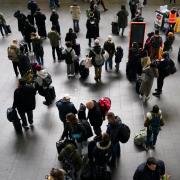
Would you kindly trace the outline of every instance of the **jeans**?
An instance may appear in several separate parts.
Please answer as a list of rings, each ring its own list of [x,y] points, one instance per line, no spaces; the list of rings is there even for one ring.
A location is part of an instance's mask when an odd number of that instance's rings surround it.
[[[155,128],[157,129],[147,129],[147,135],[146,146],[148,146],[155,145],[157,140],[157,137],[159,133],[159,128]]]
[[[44,65],[44,63],[43,56],[38,55],[34,55],[36,56],[36,61],[37,59],[38,64],[43,65]]]
[[[113,144],[112,145],[112,152],[111,163],[115,163],[116,159],[120,157],[120,153],[121,149],[120,151],[120,145],[118,141],[117,143]]]
[[[108,68],[108,67],[107,67],[109,63],[109,70],[110,68],[112,71],[112,63],[113,65],[112,58],[114,57],[109,55],[109,57],[105,62],[105,69],[107,72]]]
[[[79,20],[73,20],[73,24],[74,32],[79,32]]]
[[[28,126],[27,122],[26,113],[27,115],[29,124],[33,124],[33,111],[32,110],[28,111],[23,112],[25,111],[19,111],[18,109],[18,112],[23,123],[22,122],[22,126],[25,126],[23,127]]]
[[[68,77],[70,75],[75,75],[75,73],[74,62],[71,64],[67,64],[67,73]]]
[[[52,47],[52,54],[54,61],[56,59],[55,55],[55,51],[56,51],[58,59],[59,61],[60,59],[60,51],[59,47]]]

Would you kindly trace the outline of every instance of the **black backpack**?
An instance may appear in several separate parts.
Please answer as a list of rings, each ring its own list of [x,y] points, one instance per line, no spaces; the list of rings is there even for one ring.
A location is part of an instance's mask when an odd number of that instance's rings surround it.
[[[64,50],[66,51],[65,56],[65,60],[67,64],[72,64],[73,62],[72,56],[71,53],[73,49],[69,50],[71,51]]]
[[[119,140],[121,143],[125,143],[128,142],[128,141],[130,137],[130,128],[125,124],[121,123],[119,126],[119,133],[118,137],[119,135]]]

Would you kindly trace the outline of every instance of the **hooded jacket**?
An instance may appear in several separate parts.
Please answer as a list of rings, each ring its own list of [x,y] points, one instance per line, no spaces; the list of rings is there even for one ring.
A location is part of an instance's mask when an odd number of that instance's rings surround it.
[[[80,6],[76,5],[77,6],[70,6],[70,11],[72,15],[72,19],[75,20],[79,20],[80,18],[81,11],[80,10]]]

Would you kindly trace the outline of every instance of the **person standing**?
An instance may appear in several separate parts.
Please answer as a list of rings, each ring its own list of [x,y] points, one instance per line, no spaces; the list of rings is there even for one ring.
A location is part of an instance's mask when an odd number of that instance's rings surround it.
[[[52,26],[56,27],[56,31],[60,34],[58,35],[62,35],[60,33],[60,27],[59,23],[58,19],[59,21],[59,16],[55,9],[54,10],[53,8],[52,13],[50,17],[50,21],[52,22]]]
[[[29,0],[27,6],[27,7],[31,12],[31,14],[33,17],[36,12],[38,8],[38,7],[37,3],[33,0]]]
[[[54,62],[56,62],[56,60],[55,51],[56,51],[58,59],[59,62],[61,59],[61,57],[59,45],[59,41],[61,41],[60,35],[59,34],[56,30],[56,27],[54,26],[52,26],[51,30],[48,34],[48,38],[49,38],[52,49],[52,54]]]
[[[74,47],[76,46],[76,42],[77,36],[75,32],[74,33],[72,28],[69,28],[69,32],[67,33],[66,34],[65,41],[71,43],[73,48]]]
[[[161,160],[157,160],[153,157],[149,157],[148,159],[147,157],[147,161],[139,165],[136,170],[133,177],[133,180],[162,180],[162,178],[165,173],[165,165],[163,161]],[[170,179],[169,175],[167,180],[170,180],[169,177]]]
[[[4,37],[4,34],[5,32],[6,36],[8,35],[8,32],[6,26],[6,21],[3,14],[1,12],[0,15],[0,30],[3,37]],[[4,31],[4,33],[3,34],[3,29]]]
[[[98,136],[102,135],[101,134],[101,126],[103,122],[103,117],[99,104],[94,100],[90,100],[86,102],[86,106],[88,110],[88,114],[87,119],[89,119],[91,126],[93,126],[94,133]]]
[[[104,59],[103,54],[104,56],[105,52],[103,48],[101,48],[100,43],[98,39],[96,39],[94,45],[94,47],[90,50],[89,55],[90,58],[92,58],[92,63],[95,69],[95,76],[94,78],[96,82],[102,81],[101,80],[102,67],[104,64]]]
[[[26,114],[27,114],[29,124],[31,125],[29,126],[33,126],[33,110],[35,109],[36,103],[35,97],[36,93],[36,91],[33,86],[29,85],[26,85],[26,83],[24,79],[19,79],[18,86],[14,93],[14,97],[13,108],[17,108],[17,109],[22,121],[22,125],[25,129],[25,130],[29,129],[27,121]]]
[[[11,44],[7,49],[7,52],[9,60],[11,60],[13,65],[13,67],[16,77],[18,77],[19,73],[18,71],[19,67],[19,60],[18,56],[20,52],[20,50],[18,46],[18,42],[17,40],[13,40]]]
[[[123,55],[123,50],[121,46],[117,46],[116,48],[115,55],[115,61],[116,65],[115,66],[117,74],[119,71],[120,62],[122,61]]]
[[[131,19],[135,18],[135,15],[137,11],[137,4],[136,0],[130,0],[129,3],[131,14]]]
[[[80,14],[81,14],[80,6],[78,5],[76,4],[78,3],[74,3],[71,7],[70,5],[70,13],[72,14],[73,24],[74,32],[78,33],[80,28],[79,27]]]
[[[98,0],[97,3],[97,5],[101,4],[105,12],[106,11],[108,10],[105,6],[104,0]]]
[[[38,8],[35,14],[34,15],[36,23],[38,30],[38,32],[39,36],[45,39],[47,36],[46,29],[46,25],[45,24],[46,18],[45,14],[42,13],[39,8]]]
[[[164,43],[163,52],[168,51],[171,49],[172,49],[172,45],[175,39],[175,37],[173,32],[169,32]]]
[[[103,49],[104,47],[104,51],[105,49],[109,55],[108,59],[105,61],[105,70],[108,71],[108,69],[113,70],[112,69],[113,65],[113,58],[115,51],[115,44],[112,39],[112,37],[113,36],[109,35],[107,41],[105,41],[104,45]],[[108,63],[109,65],[109,69],[108,67]]]
[[[77,114],[77,110],[74,105],[70,100],[70,98],[69,94],[64,94],[64,96],[60,100],[56,102],[56,106],[58,109],[59,113],[59,117],[61,121],[62,121],[65,126],[66,123],[66,115],[69,113]]]
[[[129,14],[127,10],[126,9],[125,5],[123,5],[122,4],[121,9],[117,14],[118,18],[118,25],[120,30],[122,27],[122,31],[121,36],[125,35],[124,34],[124,31],[128,24],[128,16]]]
[[[148,150],[149,148],[153,148],[154,149],[156,144],[158,133],[159,135],[160,127],[164,125],[163,117],[162,116],[162,112],[159,108],[158,105],[154,105],[152,109],[152,111],[148,112],[146,116],[145,123],[144,121],[144,126],[147,127],[147,137],[145,145],[145,149]]]

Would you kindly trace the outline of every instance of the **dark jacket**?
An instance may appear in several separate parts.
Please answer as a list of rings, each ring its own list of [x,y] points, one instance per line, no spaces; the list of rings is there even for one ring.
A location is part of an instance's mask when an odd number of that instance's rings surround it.
[[[107,142],[108,143],[105,143],[101,141],[99,142],[97,142],[92,154],[94,159],[95,165],[102,166],[108,165],[106,164],[109,162],[112,152],[111,141]]]
[[[116,116],[116,118],[115,116],[116,122],[113,124],[108,123],[106,132],[108,133],[111,138],[112,145],[113,144],[115,144],[119,142],[119,129],[121,122],[121,121],[120,117]]]
[[[45,26],[45,24],[46,16],[42,13],[38,11],[39,12],[36,12],[34,16],[36,21],[36,25],[39,27],[40,26]]]
[[[115,52],[115,46],[114,42],[110,42],[107,40],[106,42],[105,40],[104,46],[104,50],[105,50],[110,54],[108,55],[113,56]]]
[[[26,22],[24,26],[24,31],[23,29],[24,33],[24,38],[26,42],[31,42],[31,34],[32,32],[36,32],[36,31],[35,27],[28,22]]]
[[[165,173],[165,166],[163,161],[162,160],[158,160],[157,162],[157,166],[155,170],[155,171],[150,170],[146,164],[147,163],[143,163],[139,165],[135,172],[134,177],[133,175],[133,180],[160,180],[160,176],[164,175]]]
[[[43,45],[42,47],[42,42],[41,38],[35,37],[37,38],[33,38],[32,40],[32,43],[33,51],[36,56],[41,56],[41,58],[44,54]]]
[[[115,56],[115,61],[116,63],[120,63],[123,57],[123,49],[121,47],[117,47],[116,49]]]
[[[36,109],[35,108],[36,103],[35,99],[36,91],[33,86],[27,85],[23,86],[22,86],[16,89],[14,93],[14,98],[13,107],[18,109],[18,111],[22,111],[24,112],[32,110]]]
[[[94,14],[95,19],[96,18],[98,25],[100,21],[100,12],[96,7],[93,12]]]
[[[99,38],[99,28],[97,20],[95,18],[91,18],[87,20],[86,24],[87,32],[86,37],[87,39],[91,38],[95,38],[95,40],[98,36]]]
[[[56,12],[52,12],[51,17],[50,15],[50,20],[52,23],[52,25],[56,25],[54,26],[59,25],[58,18],[59,20],[59,16]]]
[[[82,142],[84,139],[85,133],[86,133],[84,128],[81,123],[73,123],[75,124],[70,123],[66,123],[63,133],[61,138],[64,139],[65,136],[67,139],[71,138],[69,139],[76,140],[78,142]]]
[[[59,42],[61,39],[59,34],[57,33],[59,32],[53,31],[52,30],[48,33],[48,37],[50,41],[51,46],[54,47],[59,47]]]
[[[17,10],[14,14],[14,17],[17,18],[18,24],[18,30],[22,32],[23,35],[24,32],[24,27],[26,19],[26,16],[22,13],[21,13],[18,11]]]
[[[122,10],[117,13],[118,19],[118,24],[119,28],[126,28],[128,24],[128,16],[129,14],[127,10]]]
[[[38,7],[37,3],[33,1],[29,1],[27,7],[31,12],[31,13],[33,16],[36,11],[37,11]]]
[[[163,59],[165,60],[158,61],[157,67],[158,68],[159,76],[159,77],[166,76],[166,72],[167,74],[166,69],[167,68],[169,64],[169,60],[167,59]]]
[[[67,32],[69,33],[66,33],[65,41],[67,42],[71,42],[72,44],[73,46],[74,44],[75,46],[77,37],[76,33],[72,32]]]
[[[173,37],[167,37],[166,41],[164,42],[164,46],[163,51],[169,51],[172,47],[172,45],[175,39],[174,35]]]
[[[100,54],[100,51],[102,56],[105,52],[103,48],[102,49],[100,45],[97,45],[93,47],[91,51],[90,49],[89,56],[90,57],[92,57],[92,64],[96,67],[101,67],[104,63],[101,65],[97,65],[95,59],[96,54]]]
[[[66,101],[62,99],[58,101],[57,100],[56,105],[59,111],[59,116],[62,122],[66,122],[66,115],[69,113],[77,114],[77,110],[72,102]]]
[[[95,100],[94,103],[94,107],[88,111],[88,118],[90,122],[91,126],[99,127],[101,126],[103,121],[103,117],[99,106],[97,102]]]

